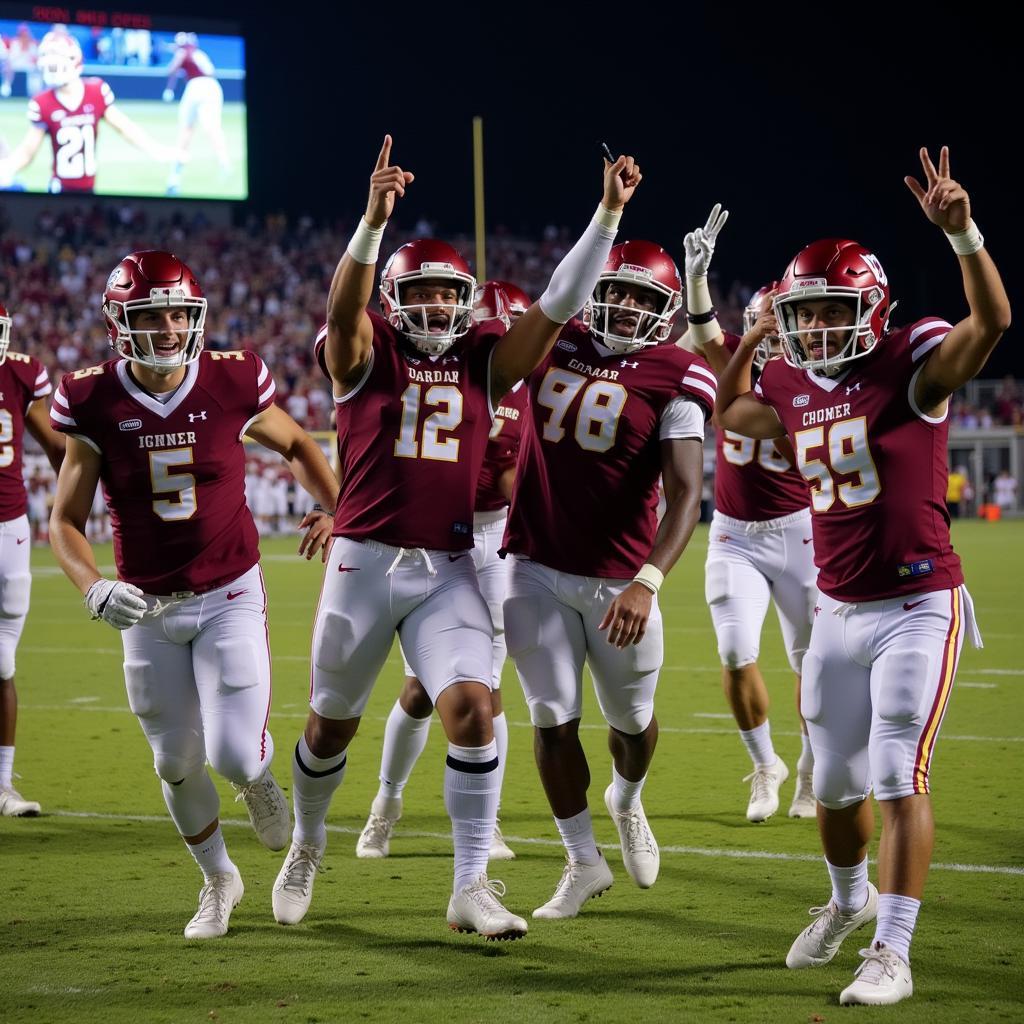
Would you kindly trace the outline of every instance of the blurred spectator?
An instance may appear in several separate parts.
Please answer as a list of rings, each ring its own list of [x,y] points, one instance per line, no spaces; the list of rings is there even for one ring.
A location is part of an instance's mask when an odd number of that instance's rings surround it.
[[[946,498],[947,507],[952,518],[960,518],[963,513],[962,504],[968,500],[969,483],[965,467],[958,466],[949,473]]]
[[[1003,514],[1016,509],[1017,503],[1017,481],[1007,469],[1003,469],[996,477],[992,486],[993,501]]]

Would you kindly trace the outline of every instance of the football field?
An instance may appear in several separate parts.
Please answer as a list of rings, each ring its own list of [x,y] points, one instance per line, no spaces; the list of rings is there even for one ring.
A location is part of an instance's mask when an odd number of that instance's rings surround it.
[[[786,819],[793,779],[782,788],[782,814],[759,826],[745,822],[748,761],[726,709],[702,579],[707,530],[703,526],[663,591],[667,655],[656,704],[662,734],[643,800],[663,857],[658,884],[643,892],[629,881],[601,796],[611,773],[603,723],[588,689],[583,733],[593,774],[590,807],[616,879],[612,889],[571,921],[533,921],[528,914],[551,896],[564,860],[533,763],[530,728],[515,673],[506,665],[503,688],[510,727],[510,753],[501,813],[502,830],[519,857],[492,869],[509,886],[505,905],[531,921],[525,940],[500,944],[451,933],[444,922],[452,869],[441,793],[445,740],[436,720],[427,749],[405,792],[405,811],[386,861],[356,860],[353,849],[376,788],[384,720],[398,692],[401,670],[395,647],[349,755],[347,776],[331,807],[329,846],[305,922],[288,930],[274,923],[269,895],[283,856],[260,847],[229,787],[218,779],[227,843],[247,889],[225,939],[187,943],[180,932],[195,910],[201,877],[166,815],[148,747],[124,697],[119,635],[88,615],[46,548],[34,551],[32,608],[18,654],[19,722],[16,765],[22,793],[44,805],[39,819],[0,819],[0,1020],[7,1022],[341,1022],[364,1021],[527,1022],[826,1022],[886,1016],[904,1022],[1017,1021],[1024,1015],[1024,824],[1016,774],[1024,754],[1024,655],[1021,651],[1024,522],[971,522],[953,528],[987,647],[966,648],[935,757],[932,778],[937,827],[934,863],[912,951],[916,994],[896,1008],[840,1008],[837,994],[851,979],[871,927],[851,936],[831,965],[798,973],[783,966],[791,940],[809,921],[807,909],[828,901],[828,883],[813,821]],[[291,538],[263,544],[270,605],[277,777],[290,795],[290,755],[305,717],[310,626],[320,583],[320,566],[293,558]],[[773,611],[769,613],[760,659],[773,697],[772,724],[777,750],[794,770],[799,744],[792,690]],[[111,573],[109,546],[98,552]]]

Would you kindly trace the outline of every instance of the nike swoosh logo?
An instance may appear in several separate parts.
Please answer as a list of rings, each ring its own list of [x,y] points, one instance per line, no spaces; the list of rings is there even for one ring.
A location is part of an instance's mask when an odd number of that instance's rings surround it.
[[[813,537],[801,540],[804,545],[811,543],[813,539]]]
[[[462,558],[466,557],[465,553],[457,555],[453,555],[449,554],[447,559],[451,562],[454,562]]]
[[[228,592],[226,596],[227,600],[231,601],[240,596],[248,592],[246,590],[235,592]]]
[[[28,540],[27,536],[26,538],[22,538],[16,539],[17,544],[20,545],[24,543]]]
[[[346,567],[339,564],[338,569],[339,572],[349,572],[360,571],[360,567]]]
[[[916,602],[903,604],[903,610],[909,611],[918,606],[924,603],[925,599],[923,599]]]

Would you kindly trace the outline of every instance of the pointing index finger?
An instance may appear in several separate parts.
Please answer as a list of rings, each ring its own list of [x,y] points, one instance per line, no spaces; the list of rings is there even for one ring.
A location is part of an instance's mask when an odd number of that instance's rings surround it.
[[[392,137],[387,133],[384,138],[383,144],[376,162],[375,170],[381,170],[387,166],[389,161],[392,144]]]

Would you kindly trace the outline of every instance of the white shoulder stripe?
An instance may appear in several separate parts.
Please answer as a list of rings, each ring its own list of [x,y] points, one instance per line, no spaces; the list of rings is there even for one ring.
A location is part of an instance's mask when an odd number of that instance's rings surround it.
[[[37,385],[43,381],[49,381],[48,375],[46,369],[41,369],[36,379]]]
[[[909,344],[913,344],[916,339],[921,335],[936,328],[944,328],[947,332],[952,329],[952,325],[940,318],[933,318],[920,323],[911,333],[909,339]]]
[[[258,388],[263,386],[263,384],[269,374],[269,370],[263,361],[257,357],[258,362],[261,369],[258,375],[257,384]]]
[[[683,378],[683,383],[706,395],[713,404],[716,397],[716,389],[711,386],[705,381],[694,378]]]
[[[696,364],[691,364],[687,369],[687,373],[694,373],[699,374],[705,377],[714,384],[717,385],[717,378],[711,370],[703,366]]]
[[[276,386],[271,379],[269,386],[262,392],[258,395],[258,404],[263,404],[267,399],[275,394],[276,390]]]
[[[315,344],[318,344],[326,339],[328,332],[328,326],[325,324],[318,332],[315,339]]]
[[[925,355],[941,343],[950,332],[944,331],[942,334],[924,341],[912,351],[912,361],[917,362]]]
[[[73,418],[62,414],[51,408],[50,415],[53,420],[66,426],[77,427],[77,421]]]
[[[66,410],[71,411],[63,389],[63,385],[60,385],[54,394],[54,403],[62,406]]]
[[[48,381],[41,385],[37,384],[33,395],[34,399],[38,399],[44,397],[50,393],[52,389]]]

